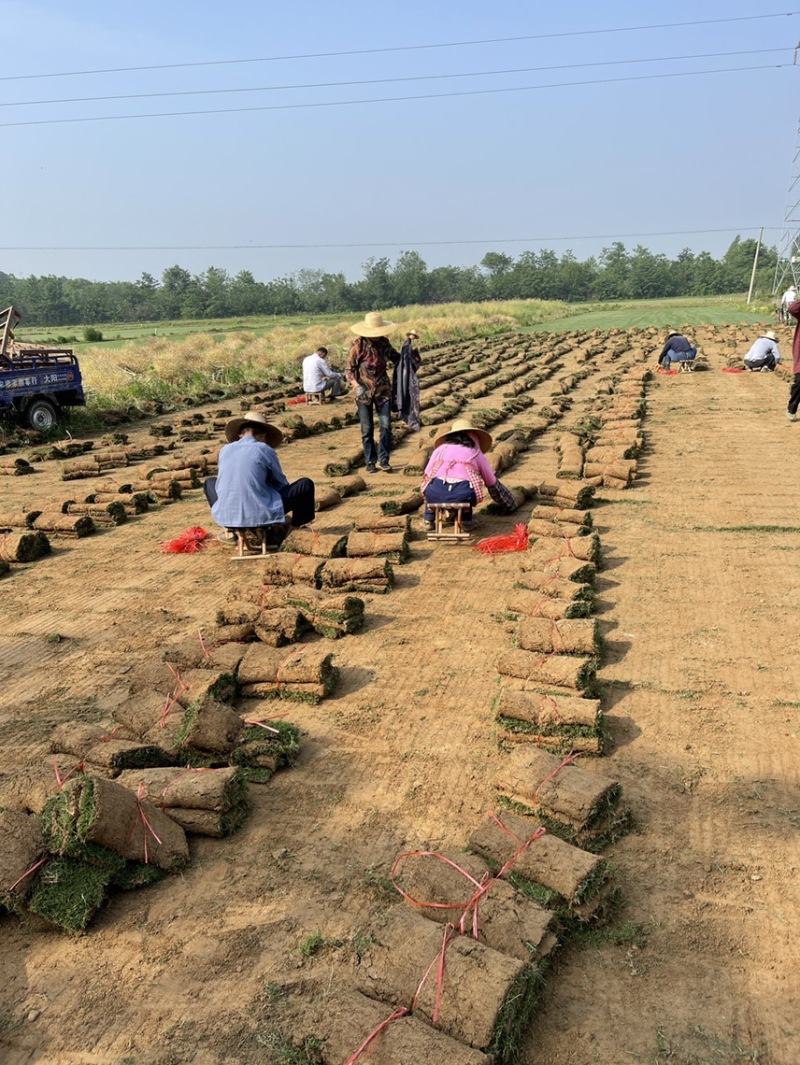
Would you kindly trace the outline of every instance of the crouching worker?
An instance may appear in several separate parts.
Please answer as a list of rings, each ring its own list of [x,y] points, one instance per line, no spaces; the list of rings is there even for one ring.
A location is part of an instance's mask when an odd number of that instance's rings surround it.
[[[697,350],[685,336],[676,331],[670,331],[664,346],[659,356],[658,365],[669,372],[672,362],[678,362],[682,372],[693,371]]]
[[[776,366],[781,360],[781,355],[777,340],[777,334],[773,331],[767,331],[758,337],[744,357],[744,365],[746,370],[752,372],[769,372],[774,371]]]
[[[278,428],[268,423],[262,414],[251,412],[247,416],[230,419],[225,428],[225,436],[229,443],[220,450],[218,462],[218,477],[207,479],[203,487],[216,523],[235,533],[250,529],[266,529],[267,543],[279,544],[288,532],[287,515],[291,513],[291,526],[298,527],[313,522],[315,515],[315,487],[312,480],[303,477],[290,484],[283,472],[275,450],[283,438]]]
[[[497,479],[484,454],[492,445],[492,436],[487,432],[473,426],[468,419],[457,419],[447,431],[435,440],[434,448],[425,470],[421,487],[426,503],[423,519],[423,528],[431,531],[434,527],[434,513],[430,508],[430,504],[446,504],[465,503],[470,507],[462,512],[462,527],[469,530],[472,520],[472,507],[483,500],[484,487],[494,487]]]

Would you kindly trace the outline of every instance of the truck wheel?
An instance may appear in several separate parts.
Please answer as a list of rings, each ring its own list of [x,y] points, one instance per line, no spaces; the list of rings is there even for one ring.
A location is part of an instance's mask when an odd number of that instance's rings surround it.
[[[52,402],[46,399],[35,399],[28,407],[26,411],[26,418],[28,423],[31,428],[41,431],[47,431],[55,427],[57,423],[57,412],[56,408]]]

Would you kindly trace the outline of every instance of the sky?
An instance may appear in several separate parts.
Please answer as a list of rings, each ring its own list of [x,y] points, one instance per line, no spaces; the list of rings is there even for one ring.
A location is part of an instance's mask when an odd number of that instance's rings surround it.
[[[721,255],[737,233],[779,244],[798,144],[800,71],[792,63],[800,35],[800,0],[783,12],[770,0],[674,0],[668,6],[612,0],[557,5],[536,0],[339,0],[228,0],[142,0],[131,6],[104,0],[0,0],[5,59],[0,70],[0,125],[4,146],[0,271],[20,276],[47,274],[129,281],[178,263],[196,274],[213,265],[268,281],[309,267],[358,279],[367,259],[417,250],[429,266],[478,264],[487,251],[571,250],[582,260],[617,239],[674,257],[684,246]]]

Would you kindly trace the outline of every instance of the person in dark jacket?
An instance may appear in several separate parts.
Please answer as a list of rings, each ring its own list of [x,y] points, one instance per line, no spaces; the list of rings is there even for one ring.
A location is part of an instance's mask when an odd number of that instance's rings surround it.
[[[392,384],[393,388],[392,409],[398,412],[403,422],[415,431],[420,431],[420,398],[417,371],[421,361],[419,350],[414,345],[418,338],[418,333],[413,329],[408,332],[402,345],[400,359],[395,367]]]
[[[697,350],[684,335],[676,331],[670,331],[664,346],[658,358],[658,364],[665,370],[670,370],[672,362],[679,362],[682,371],[689,371],[693,369],[693,364],[697,354]]]
[[[800,300],[796,300],[787,306],[787,312],[797,321],[792,342],[792,366],[793,376],[787,412],[787,417],[790,422],[797,422],[797,412],[800,405]]]

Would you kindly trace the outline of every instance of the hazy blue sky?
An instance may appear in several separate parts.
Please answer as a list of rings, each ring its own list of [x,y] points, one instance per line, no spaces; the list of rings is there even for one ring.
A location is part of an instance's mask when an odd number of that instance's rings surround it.
[[[571,249],[583,259],[616,237],[673,255],[686,246],[720,255],[737,231],[751,237],[762,224],[771,243],[779,242],[800,117],[800,71],[790,65],[800,34],[800,13],[777,18],[440,48],[71,76],[22,78],[27,75],[428,45],[762,15],[779,11],[769,0],[675,0],[666,6],[617,0],[556,4],[516,0],[383,0],[294,0],[283,4],[262,0],[142,0],[130,6],[98,0],[0,0],[5,52],[0,81],[0,125],[3,136],[3,224],[0,270],[19,275],[52,273],[100,279],[131,279],[179,263],[198,273],[212,264],[267,280],[310,266],[358,277],[365,259],[417,248],[429,265],[478,263],[488,249],[516,255],[528,248]],[[723,68],[763,66],[769,69],[387,102],[374,98],[474,91]],[[55,124],[4,125],[53,119],[332,102],[358,101],[336,106]],[[203,95],[24,105],[34,100],[200,91]],[[702,55],[706,58],[528,72],[527,68]],[[52,246],[157,247],[164,250],[32,250]],[[627,234],[718,229],[725,233],[634,237]],[[314,82],[372,81],[324,88],[285,88]],[[255,249],[269,245],[363,245],[358,247]],[[382,78],[440,78],[375,85]],[[269,90],[211,94],[211,90],[274,88]],[[245,245],[243,250],[211,250],[210,245]]]

